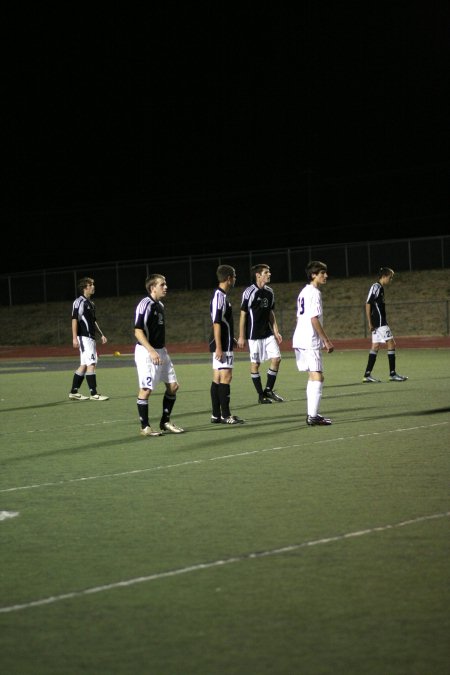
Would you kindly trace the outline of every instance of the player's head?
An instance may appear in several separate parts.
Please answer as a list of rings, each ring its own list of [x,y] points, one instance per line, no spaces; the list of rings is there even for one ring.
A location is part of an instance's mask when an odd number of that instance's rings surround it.
[[[81,294],[83,294],[85,289],[89,287],[94,286],[94,278],[85,277],[81,278],[78,282],[78,289]]]
[[[148,293],[150,294],[152,289],[162,281],[165,286],[166,280],[166,279],[164,275],[155,273],[155,274],[148,275],[145,281],[145,287]]]
[[[255,282],[257,279],[257,275],[261,275],[262,273],[266,271],[270,274],[270,266],[266,264],[257,264],[252,266],[251,271],[252,280]]]
[[[235,269],[231,266],[226,264],[222,264],[217,267],[216,274],[219,283],[222,283],[228,280],[230,277],[234,279],[236,278],[236,273]]]
[[[313,278],[313,275],[317,275],[319,272],[323,271],[327,272],[327,265],[320,261],[311,261],[306,265],[305,271],[308,282],[311,282]]]
[[[380,280],[386,278],[390,281],[391,281],[394,275],[394,270],[388,267],[382,267],[379,269],[378,278]]]

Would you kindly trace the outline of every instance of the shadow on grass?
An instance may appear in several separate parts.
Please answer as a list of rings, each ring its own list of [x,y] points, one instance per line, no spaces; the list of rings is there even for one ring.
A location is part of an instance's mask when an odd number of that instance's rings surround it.
[[[13,408],[4,408],[0,409],[0,413],[8,413],[20,411],[42,409],[56,407],[60,405],[65,405],[67,402],[72,403],[76,401],[72,401],[60,400],[58,401],[50,402],[43,404],[26,406],[22,406]]]

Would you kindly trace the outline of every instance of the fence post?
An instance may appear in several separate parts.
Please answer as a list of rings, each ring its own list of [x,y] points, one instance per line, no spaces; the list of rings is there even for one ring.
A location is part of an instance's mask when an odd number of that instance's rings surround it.
[[[120,285],[119,268],[119,264],[116,260],[115,271],[116,269],[116,297],[119,297],[120,295]]]

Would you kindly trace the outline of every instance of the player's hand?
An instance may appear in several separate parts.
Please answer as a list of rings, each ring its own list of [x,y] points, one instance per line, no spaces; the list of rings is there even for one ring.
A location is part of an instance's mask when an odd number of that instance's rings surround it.
[[[334,350],[334,346],[330,340],[325,340],[324,343],[324,347],[327,353],[332,353]]]

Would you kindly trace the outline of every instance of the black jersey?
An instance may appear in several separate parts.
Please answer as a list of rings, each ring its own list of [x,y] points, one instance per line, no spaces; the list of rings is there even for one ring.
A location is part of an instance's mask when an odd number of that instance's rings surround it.
[[[366,302],[366,304],[370,304],[370,310],[371,322],[374,329],[387,325],[387,321],[383,285],[376,281],[370,288]]]
[[[270,315],[275,306],[274,293],[271,287],[267,286],[260,288],[255,284],[253,284],[243,291],[241,306],[241,311],[246,312],[245,337],[248,339],[264,339],[274,334],[270,323]]]
[[[227,297],[227,295],[219,286],[215,291],[210,303],[210,311],[212,323],[219,323],[221,326],[221,347],[224,352],[234,350],[234,332],[232,306]],[[214,352],[216,348],[214,333],[209,342],[210,352]]]
[[[153,300],[151,297],[146,297],[140,301],[136,308],[135,315],[135,322],[134,327],[143,330],[150,345],[156,349],[165,347],[165,315],[164,306],[161,302]]]
[[[82,295],[74,301],[72,309],[72,319],[76,319],[78,323],[77,334],[79,336],[87,337],[95,339],[96,327],[96,323],[95,305],[91,300]]]

